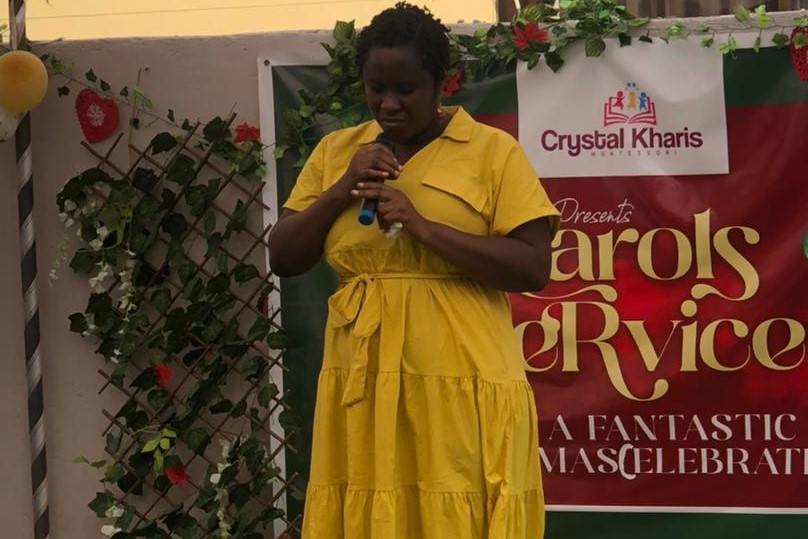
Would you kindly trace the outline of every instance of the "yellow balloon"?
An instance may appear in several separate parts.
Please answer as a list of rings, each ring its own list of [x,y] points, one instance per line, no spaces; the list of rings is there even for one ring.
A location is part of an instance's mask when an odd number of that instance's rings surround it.
[[[37,106],[43,99],[47,91],[48,79],[47,71],[41,60],[35,55],[26,51],[11,51],[0,56],[0,106],[13,113],[26,112]]]

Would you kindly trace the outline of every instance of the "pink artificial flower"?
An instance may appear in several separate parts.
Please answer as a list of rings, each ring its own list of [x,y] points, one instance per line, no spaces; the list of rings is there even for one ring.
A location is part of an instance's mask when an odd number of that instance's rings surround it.
[[[159,387],[164,388],[169,384],[173,377],[174,373],[172,367],[168,365],[153,365],[152,369],[155,375],[157,383]]]
[[[460,80],[462,77],[462,73],[460,70],[456,70],[452,75],[448,77],[445,83],[443,90],[443,96],[450,97],[460,89]]]
[[[235,128],[235,133],[234,142],[236,144],[247,141],[260,141],[260,129],[245,123],[243,123]]]
[[[170,483],[179,487],[179,488],[183,488],[186,482],[191,479],[183,465],[178,464],[165,469],[165,474]]]
[[[549,39],[549,35],[547,31],[543,29],[539,29],[538,25],[535,21],[531,21],[522,28],[514,27],[514,35],[512,42],[519,50],[524,51],[528,49],[530,43],[546,43]]]

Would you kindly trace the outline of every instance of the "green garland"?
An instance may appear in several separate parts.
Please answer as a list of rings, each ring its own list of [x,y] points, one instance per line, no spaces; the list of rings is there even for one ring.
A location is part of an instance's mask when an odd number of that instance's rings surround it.
[[[543,4],[526,6],[509,22],[482,28],[471,34],[450,33],[450,64],[448,93],[457,89],[462,83],[478,81],[514,68],[516,62],[525,62],[530,70],[544,63],[554,72],[562,68],[567,50],[574,43],[583,42],[586,57],[599,57],[607,47],[607,39],[615,38],[621,47],[631,45],[636,34],[642,33],[636,40],[651,44],[654,39],[649,30],[642,34],[650,19],[635,16],[615,0],[561,0],[559,9]],[[354,23],[339,21],[333,31],[334,45],[323,44],[331,60],[326,68],[328,78],[325,88],[316,93],[300,90],[302,103],[298,108],[285,111],[286,131],[274,151],[275,158],[280,159],[289,151],[298,157],[295,166],[302,166],[319,138],[321,125],[343,127],[352,126],[370,118],[363,105],[362,87],[356,63],[356,34]],[[758,29],[755,51],[761,47],[762,31],[776,29],[771,42],[779,48],[792,43],[798,49],[808,44],[805,33],[796,33],[792,39],[786,31],[796,27],[808,28],[808,17],[796,17],[791,25],[775,25],[764,5],[752,11],[740,6],[734,15],[737,25],[726,33],[724,41],[716,42],[716,30],[704,24],[690,26],[682,21],[674,21],[656,37],[665,42],[687,38],[693,34],[702,36],[701,45],[707,48],[717,45],[721,54],[733,54],[737,47],[733,32]]]
[[[223,248],[246,230],[247,205],[240,200],[227,220],[213,207],[230,175],[255,186],[263,175],[262,146],[254,130],[246,140],[235,140],[227,122],[217,117],[202,127],[195,152],[184,145],[195,138],[190,125],[186,134],[158,133],[147,146],[148,157],[122,178],[114,178],[101,168],[91,168],[69,180],[56,198],[61,220],[83,243],[73,254],[69,266],[76,272],[88,276],[92,292],[84,311],[70,316],[70,330],[94,340],[108,367],[105,375],[110,383],[130,398],[110,417],[113,423],[105,438],[105,452],[111,457],[103,460],[76,459],[103,471],[100,490],[88,506],[104,521],[100,531],[113,539],[154,539],[207,537],[259,539],[284,512],[270,503],[255,505],[254,499],[272,499],[273,484],[280,473],[267,450],[268,439],[261,433],[278,404],[279,389],[267,379],[269,365],[254,347],[285,348],[286,336],[263,315],[253,316],[249,325],[231,314],[237,300],[230,291],[260,278],[258,267],[247,262],[234,263]],[[195,499],[187,495],[172,510],[153,515],[149,497],[189,483],[196,484]],[[220,177],[199,177],[208,157],[230,163]],[[202,240],[204,256],[215,267],[200,272],[191,251]],[[185,465],[203,454],[211,461],[200,476]],[[261,304],[274,288],[269,282],[257,290],[253,301]],[[219,460],[212,460],[209,446],[218,438],[223,447]],[[213,426],[212,417],[223,424],[241,424],[227,432]],[[294,426],[283,413],[279,419],[285,428]],[[178,368],[189,382],[174,379]]]

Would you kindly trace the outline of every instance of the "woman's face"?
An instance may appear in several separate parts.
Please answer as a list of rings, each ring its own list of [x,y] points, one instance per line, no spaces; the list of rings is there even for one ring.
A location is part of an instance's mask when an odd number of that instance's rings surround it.
[[[439,89],[433,80],[429,72],[422,67],[411,46],[400,46],[396,47],[372,47],[362,71],[366,101],[370,110],[382,128],[395,142],[406,143],[416,138],[434,123],[439,103]]]

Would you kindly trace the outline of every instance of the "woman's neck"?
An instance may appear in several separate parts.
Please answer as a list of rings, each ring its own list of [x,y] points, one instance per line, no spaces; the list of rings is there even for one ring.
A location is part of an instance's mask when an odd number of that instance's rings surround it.
[[[426,145],[441,135],[447,126],[450,119],[449,115],[446,114],[437,115],[431,123],[422,131],[406,141],[396,142],[396,145],[418,149]]]

